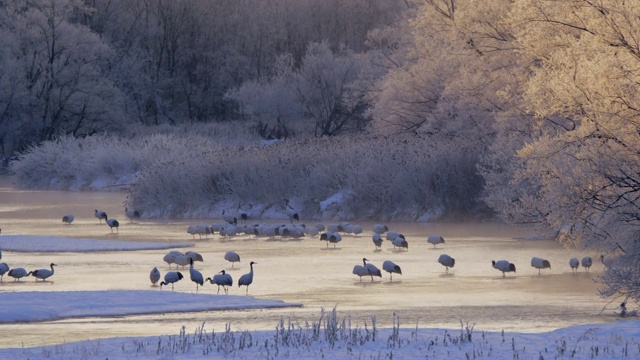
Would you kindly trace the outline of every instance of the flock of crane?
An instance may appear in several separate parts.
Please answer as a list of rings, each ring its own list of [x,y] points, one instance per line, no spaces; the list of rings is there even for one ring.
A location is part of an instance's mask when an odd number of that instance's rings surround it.
[[[383,235],[386,234],[385,239],[391,242],[394,248],[404,248],[408,250],[408,242],[403,234],[389,230],[387,226],[383,224],[377,224],[372,227],[374,232],[372,239],[376,249],[380,249],[383,241]],[[366,258],[362,258],[363,265],[356,265],[353,270],[353,274],[359,276],[361,281],[363,276],[370,276],[373,282],[373,276],[382,277],[380,270],[375,265],[368,263]],[[492,267],[502,272],[504,278],[508,272],[516,272],[516,265],[506,260],[491,260]],[[581,264],[588,272],[593,263],[591,256],[586,256],[580,261],[576,258],[571,258],[569,262],[572,272],[576,273]],[[447,254],[441,254],[438,258],[437,262],[445,267],[445,272],[448,273],[450,268],[455,267],[455,259]],[[389,260],[383,262],[383,270],[389,273],[391,281],[394,273],[402,274],[401,267]],[[531,258],[531,266],[539,270],[539,275],[542,269],[550,269],[551,265],[548,260],[537,257]],[[445,244],[445,239],[439,235],[428,235],[427,242],[435,247],[439,244]],[[601,256],[601,260],[606,264],[604,256]]]
[[[14,279],[14,281],[18,281],[23,278],[28,276],[32,276],[36,278],[36,281],[40,280],[45,281],[54,274],[54,267],[57,264],[51,263],[49,269],[45,268],[29,271],[22,267],[11,268],[7,263],[3,262],[0,265],[0,281],[4,281],[3,277],[5,274]],[[0,261],[2,258],[2,252],[0,248]]]
[[[291,224],[260,224],[246,225],[247,215],[243,214],[236,216],[223,213],[224,223],[204,224],[199,224],[187,227],[187,232],[193,236],[207,237],[216,233],[223,238],[227,238],[242,234],[258,237],[281,238],[319,237],[320,241],[325,241],[328,248],[330,243],[335,247],[342,239],[342,234],[359,235],[364,232],[362,226],[343,222],[339,224],[330,224],[326,226],[320,223],[314,225],[294,224],[292,220],[298,220],[297,214],[290,216]],[[204,279],[201,273],[193,268],[193,261],[202,261],[202,257],[198,254],[191,251],[184,253],[177,251],[171,251],[165,255],[164,260],[171,267],[172,263],[183,267],[189,265],[190,279],[196,283],[196,293],[206,280],[218,287],[218,294],[221,286],[228,294],[228,288],[233,285],[233,278],[223,270],[211,278]],[[384,240],[390,241],[394,248],[408,251],[409,245],[404,235],[398,232],[389,230],[388,226],[381,224],[374,224],[372,240],[376,250],[380,250]],[[373,282],[375,277],[382,277],[382,271],[366,258],[362,258],[362,265],[358,264],[354,266],[352,273],[360,278],[370,277]],[[492,267],[502,272],[504,278],[508,272],[516,272],[516,265],[506,260],[492,260]],[[577,272],[581,264],[588,272],[593,262],[590,256],[586,256],[580,262],[577,258],[573,258],[568,262],[573,272]],[[382,270],[388,273],[392,282],[394,274],[402,274],[402,268],[391,260],[385,260],[382,265]],[[437,260],[444,267],[447,274],[455,265],[455,259],[447,254],[441,254]],[[184,278],[181,272],[171,271],[165,275],[164,281],[159,286],[172,284]],[[531,261],[531,266],[539,270],[552,268],[549,260],[533,257]],[[238,282],[238,286],[244,286],[249,287],[253,280],[253,262],[251,262],[251,272],[242,276]],[[434,247],[445,242],[444,236],[436,235],[431,235],[425,240]],[[233,264],[240,261],[240,256],[232,251],[228,251],[223,258]],[[155,285],[160,279],[160,273],[155,267],[150,274],[151,282]]]
[[[7,263],[3,262],[0,265],[0,281],[4,281],[4,276],[5,274],[17,281],[28,276],[32,276],[36,278],[36,281],[40,280],[45,281],[49,278],[54,275],[55,271],[54,267],[57,264],[51,263],[48,269],[45,268],[29,271],[22,267],[11,268]],[[103,219],[111,230],[112,234],[114,227],[118,232],[119,222],[114,218],[108,218],[107,213],[101,210],[95,209],[94,212],[94,216],[98,219],[101,224]],[[125,215],[132,221],[140,217],[140,213],[138,211],[134,210],[125,209]],[[70,224],[74,221],[75,217],[73,214],[67,214],[62,217],[62,222],[66,224]],[[0,248],[0,261],[2,258],[2,252]]]
[[[296,224],[299,219],[298,214],[287,204],[287,214],[290,220],[290,224],[265,224],[247,225],[247,213],[231,214],[223,212],[224,223],[206,224],[199,224],[187,227],[187,232],[193,236],[208,236],[217,233],[223,237],[232,237],[238,234],[245,234],[250,236],[274,238],[278,236],[284,238],[319,237],[320,241],[325,241],[328,249],[330,242],[335,247],[342,239],[342,234],[359,235],[363,233],[363,227],[345,222],[325,226],[320,223],[314,225]],[[226,295],[233,284],[232,276],[223,270],[211,277],[204,278],[201,272],[195,269],[193,265],[195,261],[203,261],[202,255],[193,251],[182,252],[173,250],[166,254],[163,259],[169,266],[176,264],[176,271],[168,271],[161,282],[161,274],[157,267],[153,268],[149,276],[152,286],[171,284],[173,290],[174,284],[184,278],[183,274],[177,270],[178,266],[189,266],[190,280],[196,284],[196,291],[207,282],[218,287],[218,295],[221,287]],[[373,233],[371,238],[376,250],[380,250],[384,240],[390,241],[394,248],[408,251],[409,245],[404,235],[395,231],[390,231],[385,224],[375,224],[372,229]],[[50,269],[40,269],[29,272],[21,267],[10,269],[6,263],[0,263],[0,282],[6,273],[16,281],[30,275],[45,281],[54,274],[54,263],[50,263]],[[352,273],[360,278],[370,277],[373,282],[375,277],[382,277],[382,272],[366,258],[362,258],[362,263],[354,266]],[[108,217],[105,211],[94,209],[94,215],[101,224],[103,219],[112,231],[118,232],[119,224],[117,219]],[[492,267],[502,272],[504,278],[508,272],[516,272],[516,265],[506,260],[492,260]],[[572,272],[576,273],[581,264],[588,272],[593,263],[592,258],[586,255],[581,261],[577,258],[571,258],[569,264]],[[237,282],[238,287],[246,286],[245,295],[253,281],[253,266],[256,262],[250,261],[250,272],[241,276]],[[382,263],[382,270],[389,273],[391,282],[394,274],[402,274],[401,267],[389,259]],[[437,260],[447,271],[455,266],[455,259],[447,254],[441,254]],[[534,256],[531,260],[531,266],[539,270],[551,268],[550,261]],[[434,247],[445,243],[445,239],[439,235],[431,235],[425,240]],[[233,268],[235,263],[240,261],[240,255],[233,251],[228,251],[223,258],[231,263]],[[140,212],[125,207],[125,214],[131,221],[140,218]],[[61,218],[64,223],[71,224],[74,220],[74,214],[66,214]],[[0,260],[3,255],[0,250]]]
[[[117,233],[119,230],[119,221],[114,218],[109,218],[106,212],[101,210],[95,209],[94,212],[94,216],[98,219],[100,223],[104,220],[111,230],[112,234],[115,227]],[[140,214],[137,210],[125,208],[125,216],[130,219],[131,223],[135,219],[140,219]],[[74,214],[68,214],[63,216],[62,220],[64,223],[71,224],[74,219]]]
[[[0,265],[0,282],[4,282],[4,276],[5,274],[11,277],[16,281],[28,276],[32,276],[36,278],[36,281],[40,280],[45,281],[54,274],[54,267],[57,264],[51,263],[49,269],[45,268],[29,271],[22,267],[11,268],[7,263],[3,262]],[[2,260],[2,252],[0,248],[0,260]],[[0,231],[1,234],[1,228]]]
[[[221,286],[227,295],[229,288],[233,286],[233,277],[224,270],[223,270],[211,277],[204,278],[201,272],[195,269],[192,264],[196,261],[203,261],[202,255],[193,251],[188,251],[184,253],[174,250],[166,254],[162,259],[170,266],[176,263],[176,267],[189,265],[189,270],[190,280],[196,284],[196,294],[198,291],[199,287],[204,285],[205,281],[213,285],[217,285],[219,294]],[[178,271],[170,271],[165,274],[164,281],[160,282],[161,273],[155,266],[150,273],[150,280],[154,287],[159,283],[161,288],[165,285],[171,284],[174,291],[174,284],[184,278],[183,274]],[[256,262],[250,261],[250,272],[241,276],[238,281],[238,287],[246,286],[246,290],[245,294],[248,294],[248,289],[253,281],[253,266]],[[224,259],[232,263],[232,268],[236,262],[240,262],[240,257],[235,251],[229,251],[225,254]]]

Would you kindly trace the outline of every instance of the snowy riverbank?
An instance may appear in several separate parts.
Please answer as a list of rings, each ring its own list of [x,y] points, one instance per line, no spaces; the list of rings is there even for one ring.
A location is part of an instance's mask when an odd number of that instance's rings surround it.
[[[235,331],[229,323],[224,328],[211,326],[205,323],[195,329],[183,329],[177,334],[164,336],[117,338],[93,340],[40,347],[0,349],[0,358],[29,359],[169,359],[231,358],[236,359],[417,359],[603,359],[631,359],[640,357],[640,320],[625,320],[607,324],[573,326],[543,333],[485,332],[469,324],[461,324],[460,329],[405,328],[400,326],[400,318],[394,328],[376,329],[374,316],[367,324],[352,324],[348,318],[340,318],[335,310],[322,313],[318,320],[304,325],[289,322],[283,319],[272,331]]]

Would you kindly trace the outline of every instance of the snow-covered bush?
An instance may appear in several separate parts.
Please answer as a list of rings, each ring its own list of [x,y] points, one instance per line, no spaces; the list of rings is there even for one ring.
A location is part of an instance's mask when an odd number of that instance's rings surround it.
[[[21,155],[12,167],[20,186],[35,188],[73,189],[92,189],[96,190],[117,189],[128,186],[139,171],[156,161],[170,157],[173,152],[185,153],[181,148],[188,147],[208,146],[209,140],[201,136],[187,135],[153,135],[130,138],[124,138],[113,136],[101,135],[83,138],[63,137],[31,147]]]
[[[65,189],[128,189],[128,205],[140,210],[148,217],[202,218],[221,215],[222,210],[241,208],[255,218],[286,218],[286,206],[294,207],[303,219],[320,218],[424,220],[465,212],[478,206],[477,200],[482,184],[475,168],[476,156],[464,147],[437,143],[412,137],[375,137],[361,136],[288,140],[269,144],[236,142],[222,143],[215,137],[190,134],[164,135],[157,134],[126,138],[100,136],[77,139],[66,137],[31,148],[20,156],[14,167],[19,185],[27,187]]]
[[[185,153],[175,152],[141,171],[131,189],[130,198],[131,206],[158,217],[203,217],[219,215],[223,209],[242,208],[254,217],[285,218],[286,200],[305,218],[341,218],[419,220],[426,220],[476,207],[481,183],[476,173],[474,156],[462,147],[444,144],[435,144],[413,138],[372,138],[362,136],[331,139],[306,139],[280,142],[270,145],[195,147]]]

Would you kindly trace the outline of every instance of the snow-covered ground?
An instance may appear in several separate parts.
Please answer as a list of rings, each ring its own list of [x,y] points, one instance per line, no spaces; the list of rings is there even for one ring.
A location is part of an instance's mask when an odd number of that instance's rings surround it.
[[[194,245],[189,244],[179,243],[143,242],[122,241],[114,240],[81,239],[65,237],[51,236],[21,235],[3,235],[0,246],[2,250],[20,252],[85,252],[108,251],[150,250],[169,249],[179,247],[189,247]]]
[[[50,321],[68,318],[114,316],[176,312],[274,308],[302,306],[301,304],[289,303],[278,300],[258,299],[246,296],[199,294],[162,291],[141,290],[137,291],[119,290],[109,290],[107,291],[82,291],[44,292],[31,291],[19,292],[3,292],[0,298],[2,303],[0,310],[0,323],[19,322]]]
[[[232,324],[226,324],[225,328],[214,328],[205,323],[195,329],[176,329],[175,335],[103,339],[29,348],[14,348],[0,349],[0,358],[7,359],[190,359],[206,358],[263,359],[497,359],[640,359],[640,320],[626,320],[608,324],[575,326],[544,333],[529,334],[525,333],[483,332],[480,325],[463,324],[457,329],[411,328],[401,327],[399,317],[392,328],[380,329],[375,326],[375,316],[367,324],[352,324],[348,318],[344,318],[335,310],[320,313],[317,321],[305,324],[294,323],[282,318],[273,331],[235,331]],[[43,303],[3,302],[2,319],[13,311],[24,313],[42,310]],[[137,308],[136,302],[144,298],[144,291],[137,295],[123,297],[122,306],[107,307],[102,314],[126,313]],[[244,307],[261,301],[237,296],[218,296],[230,306]],[[76,292],[59,296],[71,302],[84,303],[87,294]],[[197,301],[186,301],[183,308],[198,309],[201,303]],[[90,300],[99,300],[103,293],[88,296]],[[164,294],[160,296],[181,296],[188,295]]]

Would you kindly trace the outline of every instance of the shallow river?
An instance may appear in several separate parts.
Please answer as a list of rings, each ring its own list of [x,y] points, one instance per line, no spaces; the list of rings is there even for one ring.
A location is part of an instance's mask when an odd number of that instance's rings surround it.
[[[303,308],[187,313],[101,318],[75,319],[38,323],[1,324],[0,347],[17,347],[67,342],[95,338],[143,335],[177,334],[184,324],[189,333],[204,322],[208,330],[223,331],[228,322],[234,330],[272,330],[281,317],[302,323],[318,319],[322,308],[329,310],[337,307],[339,317],[349,317],[355,325],[371,324],[372,316],[376,317],[377,326],[390,326],[395,312],[402,326],[461,328],[461,323],[475,326],[476,330],[512,330],[538,332],[576,324],[609,322],[615,320],[610,310],[601,312],[606,302],[597,296],[597,285],[593,280],[602,270],[602,264],[595,262],[590,273],[571,274],[568,258],[589,255],[596,258],[596,253],[565,250],[555,242],[540,240],[522,240],[531,235],[527,228],[481,223],[468,224],[388,223],[390,229],[404,233],[409,244],[409,251],[396,251],[387,240],[378,252],[371,241],[372,223],[358,222],[366,231],[359,236],[345,236],[335,249],[314,238],[291,241],[257,239],[242,235],[226,241],[217,235],[201,240],[186,233],[187,226],[201,222],[214,223],[221,219],[156,221],[145,219],[131,223],[124,217],[125,192],[74,192],[19,190],[6,178],[0,180],[0,226],[3,234],[48,235],[130,241],[179,242],[195,245],[191,249],[202,254],[205,261],[195,266],[207,277],[224,268],[236,279],[249,270],[248,261],[256,261],[254,282],[249,289],[250,296],[302,303]],[[150,287],[149,272],[156,265],[164,275],[168,268],[162,259],[167,250],[73,253],[26,253],[3,251],[3,261],[30,269],[47,267],[50,262],[58,264],[52,281],[37,284],[30,279],[16,285],[6,280],[0,284],[0,300],[4,291],[44,291],[133,289],[168,290]],[[361,281],[351,273],[354,265],[361,264],[363,256],[381,268],[383,260],[391,260],[401,266],[403,273],[390,280],[387,273],[373,282],[366,277]],[[122,223],[117,235],[92,215],[95,208],[103,209]],[[507,259],[516,265],[517,273],[504,276],[490,265],[493,259]],[[551,262],[552,268],[543,270],[541,275],[529,265],[532,256],[544,257]],[[455,268],[447,275],[437,259],[444,252],[456,258]],[[222,258],[229,249],[241,254],[242,262],[233,268]],[[195,292],[195,285],[189,281],[187,268],[186,279],[176,284],[176,291]],[[428,234],[441,234],[447,241],[435,248],[425,241]],[[60,220],[65,213],[74,213],[76,218],[72,225],[64,225]],[[234,287],[229,294],[243,295],[245,290]],[[206,286],[200,292],[215,293],[215,286]]]

